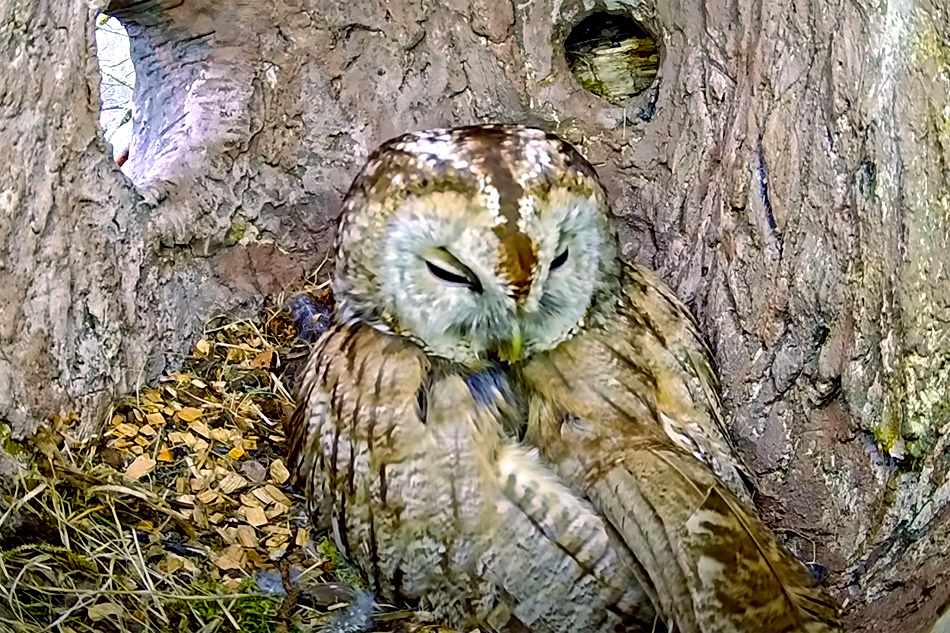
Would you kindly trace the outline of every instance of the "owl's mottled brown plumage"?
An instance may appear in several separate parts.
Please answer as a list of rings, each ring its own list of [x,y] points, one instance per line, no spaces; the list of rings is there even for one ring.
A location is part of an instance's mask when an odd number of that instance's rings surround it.
[[[691,324],[679,314],[684,309],[655,276],[637,266],[623,266],[623,298],[616,310],[611,306],[583,332],[553,350],[528,360],[522,371],[530,398],[527,442],[539,446],[547,462],[574,491],[583,493],[617,530],[650,579],[662,619],[683,633],[826,633],[838,630],[838,609],[805,568],[757,518],[746,497],[736,462],[722,459],[729,449],[722,436],[708,433],[708,426],[719,421],[718,400],[705,348]]]
[[[461,374],[436,367],[416,346],[364,325],[336,325],[319,341],[306,370],[292,444],[297,478],[307,492],[313,516],[332,528],[345,552],[365,571],[374,590],[385,600],[420,599],[440,618],[463,627],[486,626],[500,630],[567,631],[652,630],[656,619],[652,604],[637,580],[638,566],[600,516],[505,434],[500,421],[505,417],[504,383],[478,391],[478,402]]]
[[[329,526],[384,598],[419,598],[452,624],[545,631],[662,631],[653,608],[671,630],[693,633],[809,632],[835,631],[835,607],[804,569],[754,515],[740,464],[723,427],[712,360],[688,311],[655,274],[617,259],[604,192],[593,170],[575,150],[556,137],[523,127],[484,126],[410,134],[389,142],[376,151],[346,197],[339,233],[334,290],[339,303],[333,326],[313,352],[300,393],[293,445],[296,478],[307,489],[315,520]]]

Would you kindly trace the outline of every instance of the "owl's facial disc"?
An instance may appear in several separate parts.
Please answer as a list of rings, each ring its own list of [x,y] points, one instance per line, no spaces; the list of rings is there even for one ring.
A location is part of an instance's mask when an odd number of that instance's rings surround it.
[[[379,279],[391,323],[398,332],[419,342],[429,353],[472,366],[488,359],[501,342],[511,339],[513,317],[516,305],[508,284],[498,273],[501,242],[495,233],[493,218],[468,197],[460,193],[444,191],[406,198],[390,218],[382,245]]]
[[[613,238],[607,226],[606,197],[593,169],[570,145],[540,130],[513,126],[474,126],[409,134],[386,143],[370,159],[345,200],[334,292],[339,302],[339,317],[346,322],[361,321],[415,341],[429,353],[475,367],[495,359],[511,362],[538,352],[552,349],[577,332],[615,267]]]
[[[611,275],[615,265],[614,241],[606,224],[606,207],[601,190],[572,184],[567,186],[556,186],[540,191],[528,190],[522,206],[522,227],[538,251],[538,265],[528,293],[519,303],[516,314],[522,335],[524,355],[552,349],[568,338],[580,327],[594,300],[594,295]]]

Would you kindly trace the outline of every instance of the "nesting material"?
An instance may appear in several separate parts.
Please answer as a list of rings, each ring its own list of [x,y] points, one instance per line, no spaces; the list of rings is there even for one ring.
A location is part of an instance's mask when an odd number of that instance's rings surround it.
[[[15,492],[0,503],[0,630],[76,633],[88,631],[308,631],[324,625],[335,615],[332,605],[348,604],[357,593],[346,585],[366,586],[324,534],[312,532],[301,495],[291,487],[282,422],[293,410],[289,370],[308,356],[309,346],[297,339],[297,326],[286,313],[270,306],[255,319],[211,321],[182,368],[117,401],[101,438],[84,444],[73,437],[78,415],[56,420],[26,444],[5,443],[20,453],[25,468]],[[376,626],[389,631],[397,622],[403,630],[438,630],[410,612],[390,609]],[[330,301],[327,292],[314,287],[324,302]]]

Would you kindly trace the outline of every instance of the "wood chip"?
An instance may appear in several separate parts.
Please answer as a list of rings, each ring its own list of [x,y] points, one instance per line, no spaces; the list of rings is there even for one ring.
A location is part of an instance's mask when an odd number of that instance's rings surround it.
[[[141,455],[134,460],[125,471],[126,478],[134,481],[152,472],[156,464],[155,460],[145,455]]]
[[[291,506],[292,504],[291,500],[275,486],[271,484],[267,484],[263,488],[271,498],[276,502],[285,506]]]
[[[214,440],[223,444],[229,442],[231,436],[231,432],[227,429],[223,428],[218,428],[210,430],[210,438]]]
[[[202,412],[200,409],[192,407],[186,407],[176,413],[178,418],[187,423],[193,422],[202,416]]]
[[[276,535],[269,538],[265,541],[265,546],[269,549],[275,549],[286,543],[289,539],[289,537],[285,535]]]
[[[258,506],[244,506],[243,509],[247,521],[251,526],[258,527],[268,524],[268,520],[262,508]]]
[[[279,504],[274,504],[271,508],[265,509],[265,516],[269,519],[267,520],[272,520],[286,512],[288,508],[278,503]]]
[[[225,544],[229,545],[238,544],[238,532],[236,528],[232,527],[216,527],[215,530],[223,540]]]
[[[167,553],[162,561],[159,562],[158,566],[160,570],[169,574],[184,568],[184,562],[182,557],[172,553]]]
[[[211,504],[218,499],[218,493],[212,489],[208,488],[197,495],[196,498],[206,505],[210,505]]]
[[[257,538],[255,529],[250,525],[242,525],[237,527],[236,532],[236,536],[239,543],[246,548],[254,548],[258,547],[259,542]]]
[[[110,602],[106,602],[87,607],[87,614],[90,619],[95,622],[103,619],[121,616],[124,612],[124,609],[120,605]]]
[[[262,504],[267,505],[275,503],[275,499],[263,488],[257,488],[252,491],[252,495],[258,499]]]
[[[157,434],[155,430],[150,424],[146,424],[139,428],[139,435],[147,437],[151,437]]]
[[[286,467],[281,459],[277,459],[273,462],[272,462],[269,469],[272,481],[279,485],[286,483],[290,476],[290,472]]]
[[[239,474],[233,472],[229,474],[219,483],[218,488],[224,494],[229,495],[248,486],[249,482]]]
[[[234,570],[241,569],[242,567],[241,561],[233,559],[227,552],[217,557],[215,563],[220,570]]]
[[[113,434],[125,437],[133,437],[139,433],[139,429],[136,425],[125,423],[117,425],[113,431]]]
[[[227,454],[230,458],[236,461],[240,460],[244,457],[246,457],[246,453],[244,452],[243,448],[239,447],[233,447]]]
[[[241,587],[242,581],[240,578],[225,577],[225,578],[221,580],[221,585],[223,589],[227,592],[232,593],[238,593]]]
[[[212,438],[211,431],[209,427],[204,423],[200,421],[194,421],[186,420],[186,422],[190,422],[189,428],[199,435],[205,438],[210,439]],[[181,412],[178,414],[181,415]]]
[[[193,450],[195,445],[198,440],[192,433],[188,432],[184,432],[179,434],[179,439],[182,443],[188,447]]]
[[[203,530],[208,528],[209,526],[207,515],[204,504],[196,502],[192,517],[192,520],[198,528]]]
[[[165,424],[165,417],[160,413],[157,412],[146,415],[146,420],[149,425],[156,426],[161,426]]]
[[[241,493],[239,497],[242,505],[247,506],[261,506],[261,502],[254,496],[248,493]]]
[[[166,446],[162,447],[156,457],[157,461],[168,463],[173,463],[174,459],[173,455],[170,449]]]

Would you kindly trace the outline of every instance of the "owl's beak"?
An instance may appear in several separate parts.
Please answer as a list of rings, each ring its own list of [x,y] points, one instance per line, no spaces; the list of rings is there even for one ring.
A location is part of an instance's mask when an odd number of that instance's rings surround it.
[[[501,360],[508,362],[515,362],[521,359],[523,340],[519,323],[516,319],[513,323],[511,335],[506,345],[503,345],[501,350]]]

